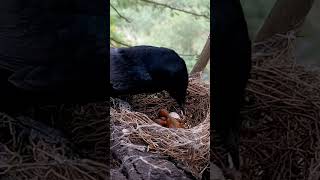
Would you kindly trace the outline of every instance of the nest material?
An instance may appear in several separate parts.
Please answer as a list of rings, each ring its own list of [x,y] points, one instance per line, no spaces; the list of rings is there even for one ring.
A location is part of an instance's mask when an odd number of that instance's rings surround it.
[[[199,77],[191,77],[188,91],[187,114],[182,115],[175,103],[165,92],[151,95],[141,95],[133,97],[129,104],[112,99],[111,118],[110,123],[107,118],[109,103],[87,105],[74,108],[71,134],[74,134],[72,141],[82,144],[94,144],[94,149],[90,158],[79,157],[69,145],[68,141],[57,133],[41,133],[41,128],[31,127],[35,124],[29,122],[29,129],[19,121],[1,113],[0,118],[0,177],[11,179],[105,179],[109,168],[101,159],[108,146],[109,124],[113,130],[111,138],[113,142],[143,151],[147,151],[167,155],[184,164],[196,177],[200,177],[203,171],[209,164],[209,133],[210,123],[209,86],[203,83]],[[253,56],[253,62],[252,77],[249,81],[246,98],[247,102],[242,111],[243,120],[243,128],[241,132],[241,143],[242,175],[243,179],[299,179],[318,180],[320,176],[320,82],[319,72],[313,72],[295,63],[293,54],[295,39],[294,31],[283,35],[278,35],[267,41],[255,45]],[[188,129],[169,129],[160,126],[153,121],[160,108],[166,108],[170,111],[177,111],[188,125]],[[221,156],[214,151],[213,155],[217,161]],[[122,136],[113,136],[117,133]]]
[[[244,179],[319,179],[320,173],[320,130],[320,79],[319,72],[314,72],[296,64],[294,59],[295,31],[291,31],[283,35],[277,35],[267,41],[254,45],[252,75],[247,87],[246,104],[242,111],[243,121],[243,128],[241,132],[241,143],[240,147],[242,164],[241,172]],[[187,112],[184,118],[189,125],[189,129],[168,129],[155,124],[153,120],[161,108],[166,108],[172,111],[176,111],[174,102],[167,94],[143,95],[133,97],[130,103],[133,106],[114,106],[111,110],[111,122],[123,127],[121,141],[125,145],[145,150],[143,143],[147,144],[150,151],[155,151],[170,156],[184,164],[196,177],[200,177],[204,169],[209,163],[209,120],[210,116],[209,107],[209,88],[198,79],[190,81]],[[217,151],[213,151],[213,156],[217,162],[221,156]]]
[[[318,179],[320,172],[320,161],[319,157],[320,147],[320,133],[319,129],[320,125],[320,79],[319,72],[313,72],[300,65],[296,64],[294,58],[295,32],[291,31],[284,35],[278,35],[265,42],[255,45],[254,62],[252,72],[252,77],[249,81],[247,92],[247,103],[242,112],[244,121],[243,123],[244,127],[241,134],[241,157],[243,161],[242,171],[244,179]]]
[[[186,113],[184,116],[179,109],[175,109],[176,105],[173,99],[168,94],[164,92],[151,95],[138,95],[133,97],[130,103],[131,107],[121,105],[112,105],[110,113],[112,122],[123,127],[123,132],[122,143],[133,146],[135,144],[142,143],[136,140],[138,139],[142,140],[147,144],[149,152],[159,152],[162,154],[168,155],[181,162],[197,177],[200,177],[204,169],[208,165],[209,153],[210,131],[209,86],[201,81],[200,75],[190,77],[189,86],[187,90],[188,94],[186,102]],[[189,128],[166,128],[159,125],[153,121],[161,108],[180,113],[183,118],[182,119]]]
[[[82,158],[71,148],[69,140],[65,139],[59,132],[40,123],[23,118],[16,119],[0,112],[0,135],[1,139],[0,146],[0,177],[4,179],[13,179],[17,180],[30,179],[67,180],[77,179],[90,180],[105,179],[108,174],[109,165],[103,162],[94,160],[93,158]]]

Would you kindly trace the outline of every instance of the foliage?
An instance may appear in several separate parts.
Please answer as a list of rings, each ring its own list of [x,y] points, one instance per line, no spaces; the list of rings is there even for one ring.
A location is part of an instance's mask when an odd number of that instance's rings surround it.
[[[189,72],[197,60],[197,57],[201,52],[210,31],[210,19],[205,17],[210,17],[210,0],[185,0],[181,1],[171,0],[109,0],[114,9],[110,7],[111,34],[110,35],[111,39],[115,40],[123,43],[117,43],[111,40],[112,46],[139,45],[148,45],[161,46],[171,48],[178,52],[179,55],[185,59]],[[250,35],[252,39],[257,32],[273,6],[276,0],[241,0],[247,21]],[[196,16],[189,13],[185,13],[178,10],[183,10],[197,14],[206,16]],[[205,76],[208,76],[210,66],[208,65],[205,72]],[[163,5],[156,4],[151,2],[159,3]],[[176,7],[177,10],[171,10]],[[168,5],[170,8],[163,6]]]
[[[196,61],[198,55],[200,54],[203,47],[209,34],[210,28],[210,0],[186,0],[182,1],[168,0],[110,0],[111,5],[110,10],[110,24],[111,32],[110,37],[112,42],[110,46],[141,45],[149,45],[160,46],[174,49],[186,62],[189,72],[191,70]],[[190,13],[181,12],[180,10],[190,12]],[[208,67],[206,73],[206,78],[208,75]],[[117,43],[112,40],[115,40],[122,43]],[[179,9],[174,11],[172,8]],[[159,3],[158,5],[151,2]],[[190,14],[191,13],[197,14],[196,15]]]

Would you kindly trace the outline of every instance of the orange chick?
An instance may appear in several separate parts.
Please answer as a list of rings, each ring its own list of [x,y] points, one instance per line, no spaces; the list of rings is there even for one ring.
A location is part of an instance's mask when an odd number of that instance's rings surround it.
[[[184,125],[178,120],[180,119],[174,118],[177,116],[172,117],[169,112],[165,109],[160,109],[159,114],[160,119],[155,119],[155,122],[164,127],[173,128],[184,128]]]
[[[165,109],[160,109],[159,113],[159,117],[163,117],[168,118],[169,116],[169,112]]]
[[[178,121],[179,120],[171,117],[170,117],[168,118],[167,119],[167,124],[168,128],[184,128],[183,124]]]
[[[166,120],[160,119],[155,119],[154,121],[158,124],[162,126],[167,127],[167,120],[165,119]]]

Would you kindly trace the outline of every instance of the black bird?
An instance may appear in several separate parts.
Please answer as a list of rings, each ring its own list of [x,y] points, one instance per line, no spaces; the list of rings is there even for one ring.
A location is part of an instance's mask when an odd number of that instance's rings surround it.
[[[0,31],[0,100],[1,110],[7,108],[11,105],[16,106],[20,104],[67,102],[82,101],[91,101],[96,98],[104,101],[103,97],[108,97],[107,91],[108,69],[107,59],[108,55],[107,47],[108,19],[107,4],[105,1],[65,0],[37,0],[28,2],[21,0],[8,0],[1,4]]]
[[[239,159],[239,133],[241,121],[240,120],[240,110],[244,97],[245,88],[250,75],[251,65],[251,42],[248,33],[247,24],[244,15],[240,0],[214,0],[211,10],[212,10],[213,21],[211,27],[213,39],[212,47],[213,79],[213,97],[212,101],[213,111],[213,127],[221,138],[227,150],[231,155],[235,168],[239,169],[240,164]]]
[[[186,91],[188,84],[188,74],[186,65],[183,59],[174,51],[168,48],[147,46],[134,46],[136,47],[124,48],[110,48],[110,86],[113,96],[121,95],[145,93],[152,93],[166,90],[177,102],[180,106],[184,106],[186,95]]]

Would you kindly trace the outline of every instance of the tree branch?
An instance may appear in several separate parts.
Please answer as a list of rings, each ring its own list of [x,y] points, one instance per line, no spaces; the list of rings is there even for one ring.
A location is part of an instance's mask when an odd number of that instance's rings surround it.
[[[300,26],[301,26],[309,12],[313,6],[315,0],[307,0],[303,1],[297,0],[277,0],[274,6],[258,32],[256,35],[255,40],[256,42],[260,42],[265,40],[271,37],[276,34],[281,33],[285,33]]]
[[[210,58],[210,35],[209,35],[205,45],[202,51],[198,60],[194,66],[191,72],[191,74],[192,74],[203,71],[207,65]]]
[[[130,23],[130,20],[121,14],[110,2],[110,7],[117,13],[119,17],[123,19],[128,23]]]
[[[178,53],[179,56],[198,56],[198,54],[180,54]]]
[[[164,8],[169,8],[169,9],[181,12],[188,14],[190,14],[194,16],[201,17],[208,19],[210,19],[210,17],[206,15],[202,14],[200,14],[193,12],[182,9],[181,9],[174,7],[171,6],[166,4],[153,1],[149,0],[139,0],[141,1],[159,6],[166,7]]]
[[[110,36],[110,41],[113,41],[118,44],[122,45],[126,47],[132,47],[132,46],[128,44],[117,40],[111,37]]]

